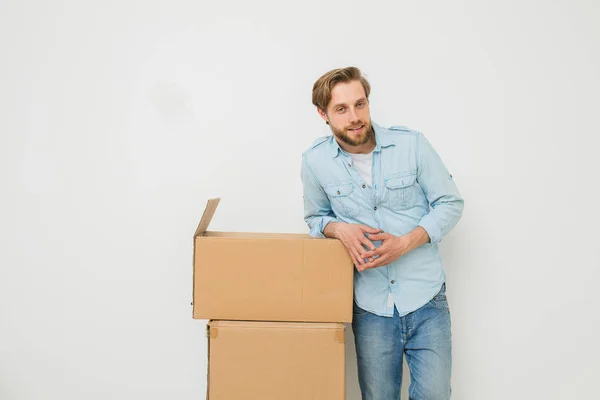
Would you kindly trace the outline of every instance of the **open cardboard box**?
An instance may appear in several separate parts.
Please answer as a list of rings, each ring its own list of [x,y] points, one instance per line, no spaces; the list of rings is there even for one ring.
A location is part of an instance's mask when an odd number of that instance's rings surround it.
[[[336,239],[313,238],[306,234],[215,232],[207,230],[219,202],[218,198],[209,200],[194,236],[193,318],[202,319],[256,321],[327,322],[352,322],[353,282],[354,267],[351,259],[342,243]]]

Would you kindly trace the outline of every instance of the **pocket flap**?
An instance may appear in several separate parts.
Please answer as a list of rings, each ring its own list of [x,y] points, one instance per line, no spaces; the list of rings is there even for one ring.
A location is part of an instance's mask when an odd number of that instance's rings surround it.
[[[416,174],[412,174],[408,175],[397,177],[386,178],[385,182],[387,189],[396,189],[403,188],[411,186],[415,183],[416,179]]]
[[[345,183],[343,184],[333,184],[326,187],[324,189],[329,196],[333,197],[344,196],[348,196],[353,190],[353,184],[351,183]]]

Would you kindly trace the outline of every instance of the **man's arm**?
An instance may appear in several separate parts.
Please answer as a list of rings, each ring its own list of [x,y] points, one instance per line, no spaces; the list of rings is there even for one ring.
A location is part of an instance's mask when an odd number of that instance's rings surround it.
[[[452,230],[462,216],[464,205],[464,201],[451,175],[446,168],[438,154],[422,134],[418,132],[417,141],[417,166],[418,170],[417,179],[430,205],[430,212],[421,218],[418,225],[426,230],[432,244],[436,244],[447,234]]]
[[[371,241],[365,237],[365,233],[376,234],[381,230],[358,224],[349,224],[338,220],[335,215],[332,209],[328,198],[325,192],[312,173],[306,160],[303,156],[301,172],[301,177],[303,185],[304,209],[304,218],[310,229],[310,236],[320,238],[326,237],[338,239],[344,244],[355,265],[359,268],[365,264],[363,255],[368,249],[373,250],[376,248]]]
[[[371,260],[364,268],[374,268],[391,263],[405,254],[426,243],[438,243],[456,224],[462,215],[464,205],[464,201],[454,181],[437,153],[421,133],[417,134],[417,179],[430,205],[430,211],[422,217],[415,229],[409,233],[398,237],[385,233],[369,236],[371,240],[382,240],[382,245],[375,250],[367,252],[364,256]]]
[[[317,181],[311,171],[305,156],[302,156],[301,177],[303,188],[304,214],[304,219],[310,229],[310,235],[317,238],[330,237],[334,237],[331,227],[327,228],[331,222],[339,222],[332,210],[329,200],[323,189]]]

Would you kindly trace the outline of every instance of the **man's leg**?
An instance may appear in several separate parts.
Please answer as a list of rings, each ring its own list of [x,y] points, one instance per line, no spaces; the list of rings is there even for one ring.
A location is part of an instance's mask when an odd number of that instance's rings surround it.
[[[402,375],[403,346],[399,316],[396,312],[393,318],[381,317],[361,309],[355,303],[352,326],[355,339],[357,358],[359,383],[363,400],[398,400],[400,396],[400,391]]]
[[[411,383],[409,389],[409,400],[449,400],[451,395],[451,368],[452,364],[451,335],[451,325],[450,314],[444,285],[441,290],[431,301],[421,308],[406,316],[409,332],[405,346],[406,355],[411,377]]]

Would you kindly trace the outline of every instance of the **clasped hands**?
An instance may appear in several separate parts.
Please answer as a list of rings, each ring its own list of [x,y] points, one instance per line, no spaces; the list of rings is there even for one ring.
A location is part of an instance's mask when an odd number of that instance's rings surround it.
[[[396,260],[413,249],[429,241],[429,237],[426,231],[420,226],[411,232],[401,236],[396,236],[368,226],[360,224],[351,224],[339,222],[333,222],[328,224],[325,230],[326,236],[338,238],[347,249],[358,271],[363,271],[367,269],[379,267],[390,263]],[[376,248],[373,241],[382,241],[381,247]]]

